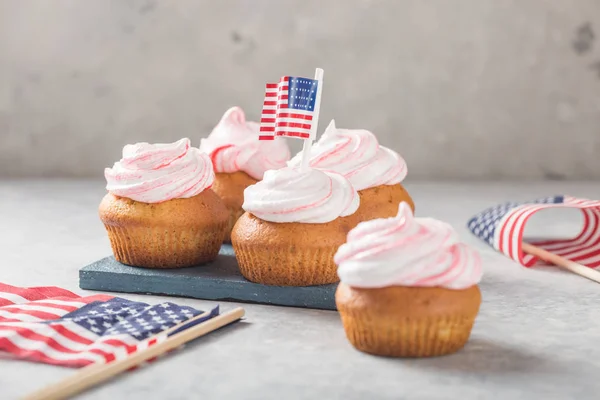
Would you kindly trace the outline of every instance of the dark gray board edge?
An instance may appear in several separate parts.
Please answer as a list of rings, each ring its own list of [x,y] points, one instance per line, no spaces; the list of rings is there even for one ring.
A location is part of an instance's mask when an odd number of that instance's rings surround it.
[[[138,274],[118,272],[118,276],[115,280],[115,272],[98,271],[97,266],[102,264],[103,259],[83,268],[79,272],[80,288],[86,290],[157,295],[161,295],[219,301],[229,301],[253,304],[263,304],[337,311],[334,296],[336,284],[330,285],[306,287],[286,287],[261,285],[246,281],[238,281],[223,279],[205,279],[177,277],[153,276],[145,275],[142,280]],[[223,293],[227,286],[227,296]]]

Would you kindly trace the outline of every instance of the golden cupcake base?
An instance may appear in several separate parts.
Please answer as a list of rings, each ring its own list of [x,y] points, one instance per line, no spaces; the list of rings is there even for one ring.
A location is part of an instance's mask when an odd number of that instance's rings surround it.
[[[295,223],[275,223],[262,220],[249,213],[244,213],[237,222],[232,232],[231,238],[241,274],[250,281],[268,285],[291,286],[304,286],[328,284],[338,282],[337,267],[333,261],[333,257],[339,246],[345,242],[347,234],[355,224],[352,216],[339,218],[329,223],[317,224]]]
[[[481,303],[481,295],[477,285],[463,290],[395,286],[378,289],[359,289],[340,283],[336,292],[336,303],[348,339],[355,348],[369,354],[392,357],[431,357],[451,354],[463,348],[468,340]]]
[[[156,204],[138,202],[130,199],[107,194],[102,201],[99,208],[100,217],[107,231],[115,259],[126,265],[149,268],[177,268],[194,266],[214,260],[217,256],[224,238],[229,216],[227,210],[215,193],[208,189],[198,195],[187,199],[175,199]]]

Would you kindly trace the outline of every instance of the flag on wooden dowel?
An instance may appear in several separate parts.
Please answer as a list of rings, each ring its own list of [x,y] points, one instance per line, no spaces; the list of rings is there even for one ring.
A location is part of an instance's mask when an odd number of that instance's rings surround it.
[[[22,288],[0,283],[0,356],[9,357],[57,365],[72,367],[81,367],[92,364],[103,364],[115,361],[159,343],[172,335],[193,327],[197,324],[219,315],[219,307],[212,309],[206,316],[165,335],[159,334],[204,313],[191,307],[183,306],[168,302],[156,305],[152,305],[107,295],[98,295],[81,297],[67,290],[56,287],[44,287]]]
[[[531,267],[538,263],[543,262],[553,264],[600,283],[600,272],[593,269],[600,267],[600,201],[574,197],[565,195],[555,195],[524,202],[508,202],[485,209],[470,219],[467,225],[471,232],[491,247],[524,266]],[[539,211],[557,208],[568,208],[580,210],[583,216],[583,225],[578,235],[572,238],[529,241],[523,238],[526,225],[529,219]]]

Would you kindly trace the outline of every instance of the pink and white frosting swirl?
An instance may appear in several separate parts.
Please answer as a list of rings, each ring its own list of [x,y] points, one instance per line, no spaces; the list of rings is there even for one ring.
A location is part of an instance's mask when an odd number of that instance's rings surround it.
[[[460,242],[454,229],[445,222],[429,218],[415,218],[408,204],[403,202],[396,217],[363,222],[349,232],[346,243],[341,246],[334,257],[341,281],[350,286],[361,288],[379,288],[393,286],[424,287],[442,287],[452,289],[465,289],[480,282],[482,275],[482,263],[479,255],[475,250]]]
[[[304,169],[287,167],[277,170],[270,170],[265,173],[263,180],[245,189],[243,209],[261,219],[272,222],[281,223],[295,222],[306,223],[326,223],[334,220],[339,217],[351,215],[359,208],[359,196],[348,180],[341,175],[336,173],[317,170],[312,168]]]
[[[214,173],[209,156],[190,146],[190,140],[185,138],[171,144],[159,144],[139,143],[132,145],[127,145],[123,148],[122,159],[114,164],[112,168],[105,168],[106,187],[109,192],[117,196],[129,198],[136,201],[148,203],[157,203],[177,198],[189,198],[199,194],[212,186],[214,179]]]
[[[346,176],[358,191],[382,185],[393,185],[402,182],[407,174],[407,167],[403,158],[392,150],[380,145],[374,134],[369,131],[360,129],[354,130],[336,128],[334,119],[332,120],[319,140],[311,148],[309,165],[314,168],[334,171]],[[301,165],[302,152],[288,162],[288,166],[297,166]]]
[[[275,140],[263,141],[258,140],[260,124],[253,122],[248,122],[242,109],[238,107],[233,107],[227,110],[220,121],[207,138],[201,139],[200,150],[207,153],[213,162],[215,172],[228,173],[243,171],[256,180],[262,179],[264,172],[271,169],[278,169],[284,167],[290,158],[290,150],[285,140],[281,138],[275,138]]]

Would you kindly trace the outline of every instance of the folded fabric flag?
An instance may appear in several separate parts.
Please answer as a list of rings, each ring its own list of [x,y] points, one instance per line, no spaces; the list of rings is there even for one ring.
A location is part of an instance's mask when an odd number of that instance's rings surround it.
[[[468,227],[474,235],[478,237],[498,251],[527,267],[531,267],[539,261],[537,257],[529,254],[524,254],[522,250],[523,235],[527,221],[536,213],[542,210],[554,208],[571,208],[581,210],[584,220],[582,230],[575,238],[569,239],[534,241],[528,242],[533,245],[565,258],[593,268],[600,266],[600,201],[557,195],[522,203],[509,202],[489,208],[479,213],[469,220]]]
[[[107,363],[162,341],[172,335],[218,315],[219,311],[218,305],[205,316],[166,334],[147,340],[152,336],[163,332],[189,319],[204,313],[191,307],[177,305],[169,302],[156,305],[151,305],[106,295],[100,295],[81,297],[69,291],[55,287],[20,288],[0,283],[0,356],[8,357],[72,367],[80,367],[95,363]]]

